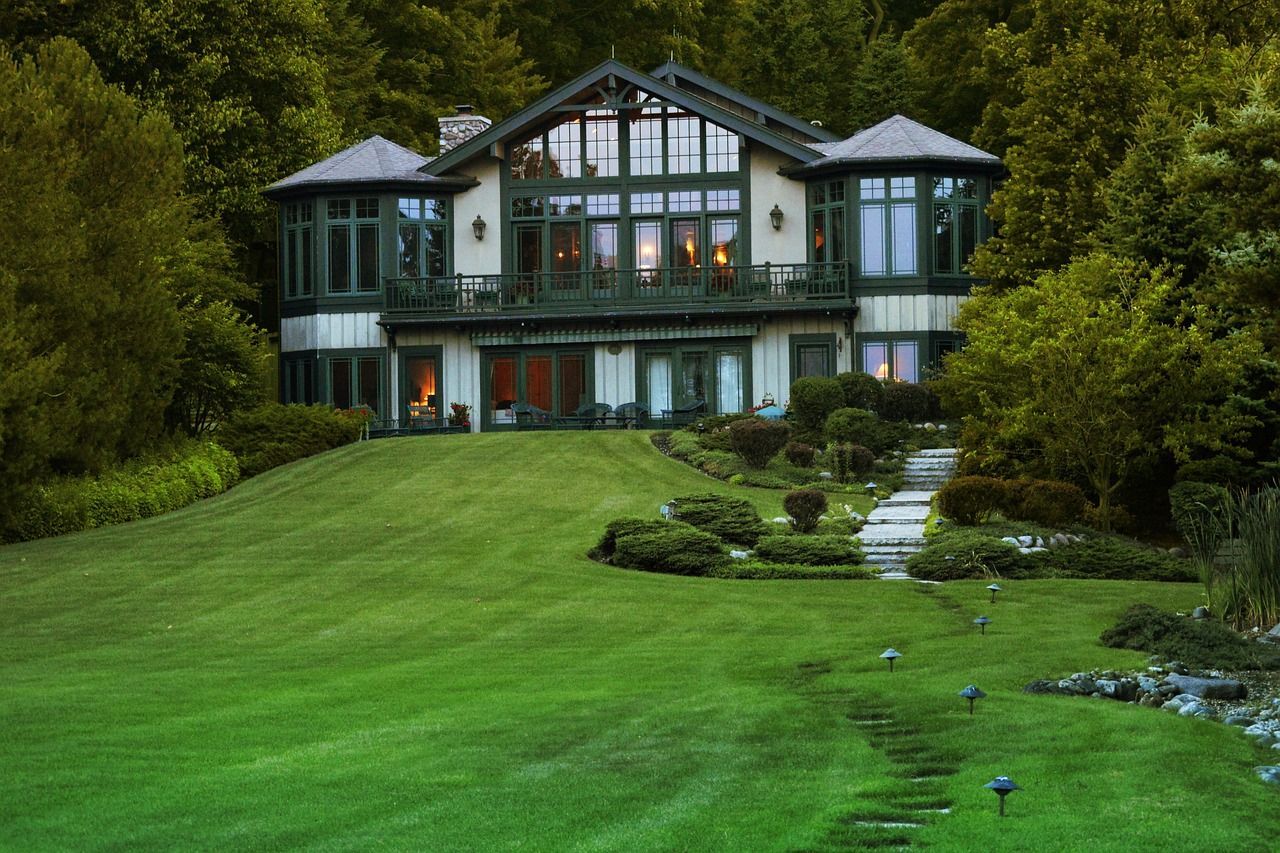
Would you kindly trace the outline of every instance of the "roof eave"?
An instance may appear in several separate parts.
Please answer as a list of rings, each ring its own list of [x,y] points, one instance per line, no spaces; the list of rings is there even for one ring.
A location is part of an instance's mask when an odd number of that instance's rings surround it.
[[[830,159],[822,158],[823,162],[812,161],[781,168],[778,173],[789,176],[801,174],[805,175],[826,173],[837,170],[864,169],[883,169],[901,165],[917,166],[922,165],[959,166],[994,173],[1004,171],[1003,161],[973,158],[930,156],[919,156],[883,158],[860,158],[854,157]]]
[[[304,195],[326,192],[362,191],[375,189],[380,190],[392,190],[456,192],[467,190],[479,185],[479,181],[475,177],[458,175],[446,178],[434,177],[429,180],[398,178],[319,180],[310,180],[282,186],[272,185],[259,192],[268,199],[277,200]]]

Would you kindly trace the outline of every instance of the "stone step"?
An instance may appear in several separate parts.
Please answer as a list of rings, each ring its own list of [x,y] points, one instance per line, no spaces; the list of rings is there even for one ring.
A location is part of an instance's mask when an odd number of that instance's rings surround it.
[[[923,490],[917,491],[910,491],[905,489],[893,493],[890,497],[880,501],[878,505],[882,506],[887,504],[891,505],[895,503],[922,503],[926,504],[930,503],[932,496],[932,492]]]
[[[911,456],[915,457],[955,457],[958,452],[956,448],[936,448],[920,450]]]
[[[878,536],[873,536],[864,538],[859,534],[860,541],[864,547],[870,545],[914,546],[923,547],[927,544],[923,537],[915,536],[894,536],[890,535]]]

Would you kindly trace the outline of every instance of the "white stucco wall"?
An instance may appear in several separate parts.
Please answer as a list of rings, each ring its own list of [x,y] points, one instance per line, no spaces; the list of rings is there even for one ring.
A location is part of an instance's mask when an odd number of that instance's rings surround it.
[[[453,248],[454,272],[463,275],[492,275],[501,273],[502,215],[500,169],[501,161],[486,156],[469,161],[460,171],[476,178],[480,185],[455,196],[454,209]],[[475,240],[472,223],[477,215],[481,216],[488,226],[483,240]]]
[[[851,371],[853,349],[844,331],[844,319],[836,317],[811,316],[781,318],[762,323],[760,332],[752,340],[752,404],[759,404],[766,393],[772,394],[780,405],[789,397],[790,379],[790,336],[796,334],[835,334],[837,342],[836,372]]]
[[[750,150],[750,171],[751,263],[803,263],[807,261],[805,183],[778,175],[778,168],[795,162],[789,157],[757,145]],[[783,212],[784,217],[781,229],[774,231],[768,214],[776,203]]]

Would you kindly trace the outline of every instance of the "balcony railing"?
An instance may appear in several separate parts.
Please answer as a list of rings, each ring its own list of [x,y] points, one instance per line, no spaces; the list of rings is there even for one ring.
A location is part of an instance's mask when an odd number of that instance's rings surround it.
[[[820,301],[850,300],[850,271],[846,262],[801,264],[767,264],[756,266],[616,270],[608,269],[586,271],[389,279],[385,283],[385,311],[390,314],[441,315],[497,313],[538,313],[585,308],[616,309]]]

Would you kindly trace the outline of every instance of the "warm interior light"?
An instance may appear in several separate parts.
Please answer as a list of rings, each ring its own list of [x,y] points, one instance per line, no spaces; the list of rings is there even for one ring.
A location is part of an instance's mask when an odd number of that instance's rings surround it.
[[[875,377],[880,380],[887,380],[889,373],[889,367],[887,363],[882,363],[875,373]]]
[[[685,248],[690,266],[695,265],[695,253],[696,251],[694,241],[692,235],[688,235],[686,239]]]
[[[656,244],[641,243],[639,248],[640,260],[640,266],[647,269],[653,268],[656,254]]]
[[[715,247],[714,254],[714,263],[718,266],[723,266],[727,265],[727,250],[724,244],[719,244]]]

